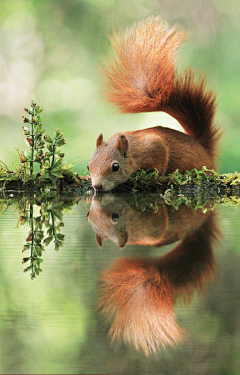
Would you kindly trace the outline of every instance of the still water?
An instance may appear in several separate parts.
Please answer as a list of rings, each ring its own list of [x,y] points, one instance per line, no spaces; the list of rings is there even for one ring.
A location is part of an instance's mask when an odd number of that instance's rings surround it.
[[[97,197],[81,197],[47,200],[36,198],[1,200],[0,231],[0,295],[1,301],[0,330],[0,374],[58,374],[162,374],[240,374],[240,211],[238,207],[218,205],[214,210],[191,209],[183,204],[176,209],[171,204],[149,199],[147,207],[135,197],[131,199],[105,194]]]

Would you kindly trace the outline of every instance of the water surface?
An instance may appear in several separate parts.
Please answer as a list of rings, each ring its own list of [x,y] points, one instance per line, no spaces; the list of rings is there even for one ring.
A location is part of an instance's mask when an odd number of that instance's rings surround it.
[[[0,287],[1,309],[0,373],[135,374],[240,374],[239,350],[240,346],[240,215],[239,208],[220,206],[203,214],[201,209],[194,211],[183,205],[176,210],[160,201],[152,203],[152,209],[139,210],[125,198],[106,194],[102,197],[81,198],[43,202],[39,200],[1,201],[0,232],[0,268],[1,282]],[[36,263],[39,274],[31,274],[33,269],[23,272],[26,268],[31,266],[31,258],[23,264],[23,259],[31,256],[32,232],[42,232],[41,246],[45,249],[34,257],[43,260]],[[30,246],[22,253],[25,245]]]

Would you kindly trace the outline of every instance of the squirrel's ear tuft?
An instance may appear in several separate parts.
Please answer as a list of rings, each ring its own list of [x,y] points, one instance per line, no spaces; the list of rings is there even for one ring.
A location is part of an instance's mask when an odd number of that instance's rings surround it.
[[[123,155],[128,149],[128,141],[124,135],[119,135],[116,145],[116,146],[120,151]]]
[[[103,242],[103,237],[99,236],[101,235],[96,234],[96,240],[97,244],[101,249]]]
[[[97,148],[103,144],[103,137],[102,132],[97,139],[96,144]]]
[[[128,233],[126,232],[121,232],[120,234],[118,246],[120,248],[124,248],[127,242],[128,238]]]

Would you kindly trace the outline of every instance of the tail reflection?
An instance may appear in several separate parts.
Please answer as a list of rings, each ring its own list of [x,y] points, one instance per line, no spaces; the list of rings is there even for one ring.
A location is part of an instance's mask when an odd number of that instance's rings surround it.
[[[215,263],[213,251],[213,245],[219,233],[215,223],[215,215],[213,211],[203,214],[201,210],[192,211],[183,206],[174,212],[166,208],[167,215],[162,216],[164,223],[159,225],[158,245],[162,246],[181,238],[181,242],[170,252],[161,258],[148,258],[140,259],[128,258],[119,260],[103,273],[101,280],[99,308],[111,323],[109,334],[111,335],[113,340],[123,341],[134,346],[138,350],[142,349],[147,356],[152,352],[156,352],[161,346],[174,345],[183,339],[185,331],[177,324],[174,312],[174,304],[177,300],[190,301],[195,290],[201,291],[205,283],[213,277]],[[125,227],[125,231],[129,234],[129,221]],[[114,239],[119,238],[116,230]],[[187,223],[183,224],[185,217]],[[134,224],[138,225],[135,220]]]

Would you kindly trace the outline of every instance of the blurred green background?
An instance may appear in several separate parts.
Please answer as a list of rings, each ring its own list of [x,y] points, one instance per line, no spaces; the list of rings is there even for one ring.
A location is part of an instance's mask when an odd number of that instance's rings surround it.
[[[239,151],[240,130],[239,126],[240,108],[240,47],[240,5],[238,0],[182,0],[134,0],[130,2],[126,0],[67,0],[0,0],[0,127],[1,131],[0,146],[0,158],[12,169],[12,162],[18,157],[14,147],[25,148],[21,119],[24,107],[28,107],[33,98],[44,110],[43,115],[45,119],[44,126],[47,132],[52,134],[54,129],[58,127],[64,132],[67,144],[63,147],[68,163],[80,159],[75,165],[76,172],[83,174],[86,170],[86,166],[95,148],[95,141],[100,132],[107,138],[117,131],[134,130],[155,125],[170,126],[175,123],[171,118],[160,113],[132,115],[121,114],[104,100],[102,95],[103,83],[98,67],[108,55],[109,39],[113,29],[130,26],[134,22],[151,15],[161,14],[171,25],[178,21],[190,33],[189,40],[181,50],[178,62],[180,68],[191,64],[197,73],[205,72],[210,83],[217,91],[219,104],[217,114],[217,120],[224,132],[219,153],[219,168],[222,173],[239,171]]]

